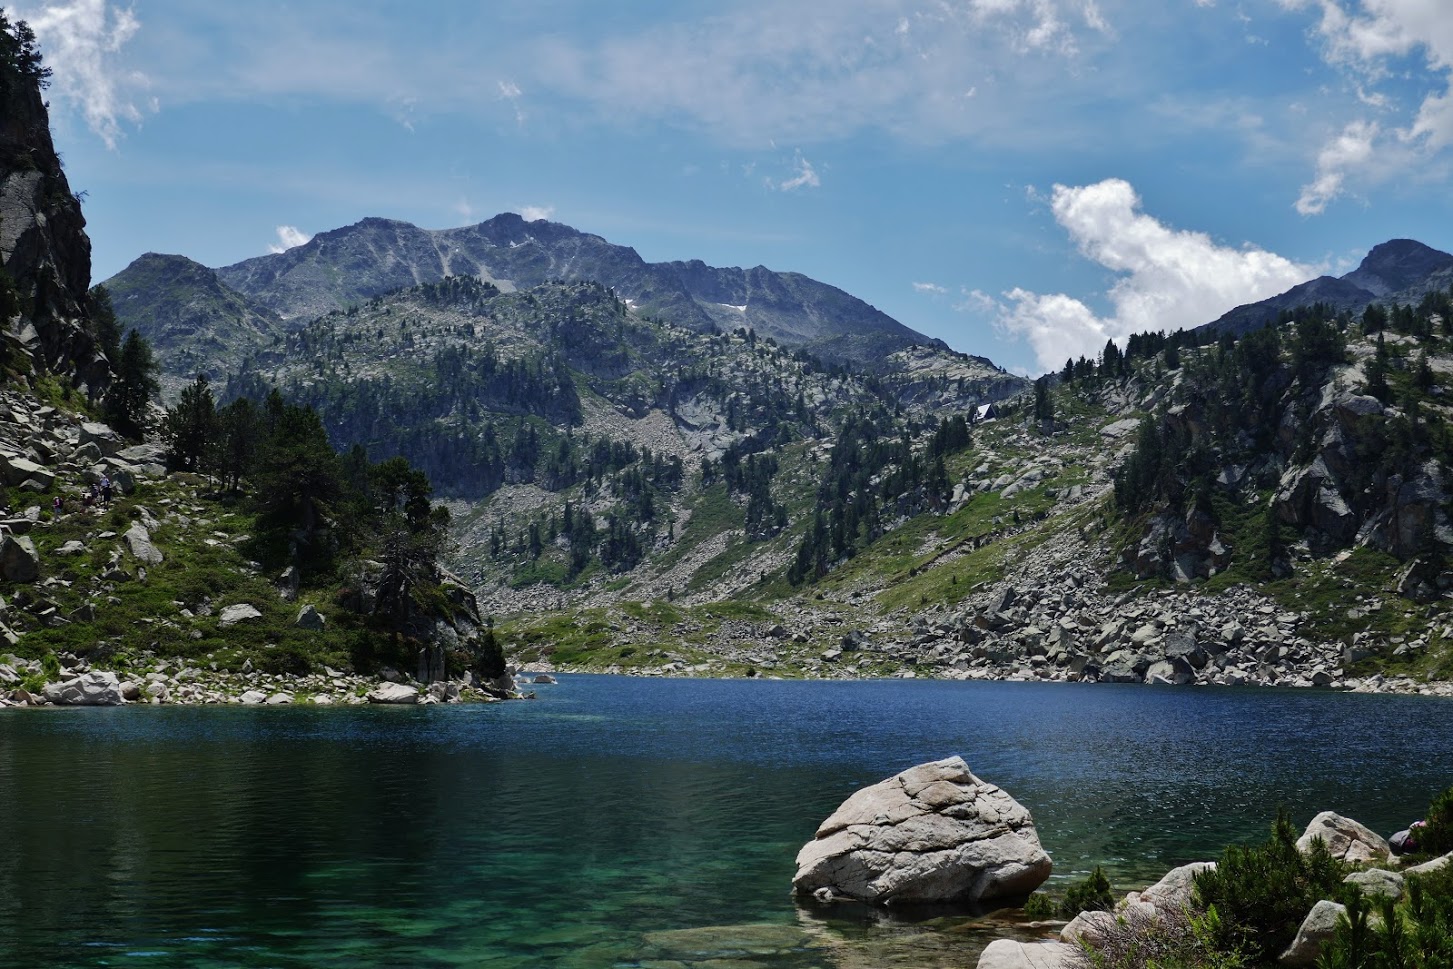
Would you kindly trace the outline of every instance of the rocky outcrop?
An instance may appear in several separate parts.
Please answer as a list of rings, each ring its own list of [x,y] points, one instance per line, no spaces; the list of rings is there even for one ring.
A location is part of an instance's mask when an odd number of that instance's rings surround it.
[[[1323,811],[1312,820],[1296,843],[1298,850],[1304,853],[1310,851],[1314,839],[1321,839],[1333,857],[1346,862],[1362,862],[1385,861],[1391,856],[1391,850],[1386,840],[1361,823],[1329,811]]]
[[[71,190],[51,138],[48,112],[37,77],[8,58],[0,67],[0,221],[0,265],[11,278],[28,312],[15,348],[29,357],[34,368],[66,375],[94,395],[105,389],[110,379],[108,364],[89,327],[90,245],[79,200]],[[0,339],[9,339],[3,333],[7,326],[0,326]]]
[[[887,905],[936,902],[975,902],[1030,893],[1050,875],[1051,861],[1040,845],[1029,812],[1005,791],[974,776],[962,758],[954,757],[914,767],[854,794],[818,828],[815,838],[799,851],[793,891],[825,900],[841,897]]]

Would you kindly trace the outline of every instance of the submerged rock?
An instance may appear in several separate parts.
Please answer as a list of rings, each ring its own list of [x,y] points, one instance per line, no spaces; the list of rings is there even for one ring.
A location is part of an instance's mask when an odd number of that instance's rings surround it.
[[[960,756],[917,766],[853,794],[819,828],[814,839],[799,851],[793,891],[826,900],[841,897],[887,905],[906,903],[973,902],[1030,893],[1048,877],[1053,863],[1040,845],[1029,811],[1001,789],[974,776]]]

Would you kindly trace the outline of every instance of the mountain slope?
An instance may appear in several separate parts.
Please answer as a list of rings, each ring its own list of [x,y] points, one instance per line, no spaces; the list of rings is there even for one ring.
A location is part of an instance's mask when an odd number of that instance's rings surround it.
[[[250,353],[284,334],[286,328],[280,318],[268,308],[260,306],[223,284],[214,271],[182,256],[146,253],[106,282],[118,319],[126,328],[136,328],[151,343],[159,364],[164,397],[172,399],[184,385],[201,372],[213,377],[225,372],[239,356]]]
[[[635,250],[555,222],[529,221],[508,213],[471,227],[429,231],[403,222],[374,218],[317,235],[308,243],[285,252],[257,257],[217,271],[222,282],[289,320],[311,318],[393,290],[461,275],[476,276],[508,290],[529,288],[551,280],[600,282],[641,311],[696,330],[749,328],[791,347],[804,347],[827,359],[874,363],[891,353],[918,344],[947,349],[841,290],[796,273],[775,272],[764,267],[718,269],[700,262],[646,263]]]
[[[1359,312],[1375,300],[1414,304],[1427,292],[1446,289],[1453,274],[1453,256],[1412,240],[1389,240],[1374,247],[1355,270],[1341,277],[1322,276],[1292,288],[1283,293],[1259,302],[1236,307],[1216,320],[1192,330],[1193,334],[1204,334],[1211,331],[1241,335],[1275,322],[1281,312],[1322,303],[1337,311]]]

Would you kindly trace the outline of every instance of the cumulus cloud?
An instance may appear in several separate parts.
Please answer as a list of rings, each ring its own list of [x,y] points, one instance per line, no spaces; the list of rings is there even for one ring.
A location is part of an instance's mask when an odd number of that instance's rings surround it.
[[[555,212],[555,206],[541,206],[527,205],[521,207],[519,213],[526,222],[530,222],[548,220],[552,218]]]
[[[947,293],[946,287],[930,282],[913,282],[912,286],[914,290],[920,293],[939,295]]]
[[[281,253],[293,248],[303,245],[310,241],[312,236],[304,233],[294,226],[288,225],[280,225],[276,227],[277,241],[269,245],[269,252],[275,254]]]
[[[818,188],[821,184],[820,178],[811,163],[798,151],[795,156],[793,166],[794,174],[790,177],[775,181],[767,178],[767,184],[776,190],[789,192],[804,188]]]
[[[1358,102],[1386,112],[1393,104],[1384,94],[1363,87],[1395,75],[1405,83],[1427,77],[1417,111],[1402,124],[1383,127],[1364,119],[1350,122],[1328,140],[1318,153],[1316,174],[1302,190],[1295,207],[1304,214],[1317,214],[1344,191],[1348,181],[1359,176],[1376,182],[1427,164],[1428,159],[1453,145],[1453,17],[1449,17],[1446,0],[1362,0],[1355,6],[1339,0],[1278,0],[1283,7],[1294,9],[1313,7],[1321,12],[1315,33],[1322,39],[1324,60],[1354,75]],[[1421,56],[1425,72],[1416,74],[1394,60]]]
[[[1105,295],[1114,313],[1102,317],[1081,300],[1066,294],[1041,294],[1015,287],[996,303],[998,325],[1006,331],[1028,339],[1042,368],[1057,369],[1067,358],[1096,355],[1110,338],[1119,341],[1136,332],[1187,328],[1209,322],[1238,305],[1270,297],[1314,276],[1318,270],[1255,247],[1237,248],[1216,244],[1206,233],[1173,229],[1141,210],[1141,200],[1128,181],[1111,179],[1082,187],[1055,186],[1050,200],[1051,212],[1085,257],[1121,275]]]
[[[69,3],[50,3],[36,10],[13,9],[13,18],[27,20],[40,39],[46,63],[52,68],[54,90],[65,100],[73,103],[81,110],[90,128],[113,150],[122,133],[123,122],[138,123],[143,116],[134,101],[149,84],[145,74],[118,70],[115,57],[141,27],[131,8],[112,7],[106,0],[73,0]]]

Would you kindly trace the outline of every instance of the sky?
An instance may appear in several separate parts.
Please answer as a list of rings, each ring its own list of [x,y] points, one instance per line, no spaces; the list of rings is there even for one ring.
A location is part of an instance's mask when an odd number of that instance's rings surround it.
[[[711,264],[797,271],[840,287],[923,333],[1033,376],[1138,331],[1194,326],[1323,273],[1346,273],[1378,242],[1405,237],[1453,251],[1453,20],[1446,0],[649,0],[607,4],[582,0],[433,0],[426,4],[361,0],[133,0],[26,0],[6,12],[33,25],[55,75],[48,93],[55,136],[73,189],[84,192],[96,282],[148,251],[180,253],[214,267],[300,244],[316,233],[380,215],[435,229],[475,223],[507,210],[564,223],[634,248],[649,261],[700,258]]]

